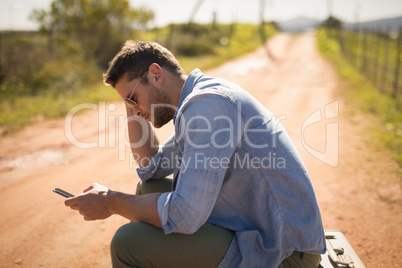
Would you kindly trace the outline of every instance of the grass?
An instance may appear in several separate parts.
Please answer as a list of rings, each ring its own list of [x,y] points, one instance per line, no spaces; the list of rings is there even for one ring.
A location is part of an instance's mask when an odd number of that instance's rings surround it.
[[[110,87],[106,87],[103,83],[98,83],[81,90],[81,91],[64,95],[62,94],[55,95],[54,93],[49,91],[36,96],[22,96],[15,98],[3,100],[0,101],[0,125],[2,129],[2,135],[6,135],[17,131],[21,129],[25,126],[34,123],[38,117],[50,118],[61,117],[65,116],[70,109],[76,105],[86,102],[93,103],[101,101],[108,101],[117,100],[119,97],[117,93]]]
[[[339,74],[341,79],[342,94],[351,109],[350,113],[353,114],[355,110],[362,111],[373,118],[376,123],[369,127],[368,131],[371,138],[379,149],[387,148],[390,152],[393,158],[399,165],[402,169],[402,101],[400,96],[393,98],[388,94],[381,93],[369,80],[348,62],[343,56],[338,43],[333,38],[329,37],[328,32],[324,29],[319,29],[318,34],[318,46],[323,55],[332,62]]]
[[[35,122],[35,118],[42,117],[49,118],[65,116],[68,111],[77,104],[89,102],[110,101],[118,100],[120,96],[110,87],[104,86],[100,78],[99,82],[95,82],[87,86],[79,85],[66,88],[66,83],[60,83],[59,85],[52,83],[53,91],[49,90],[42,91],[38,94],[31,96],[20,92],[24,92],[24,85],[13,88],[9,86],[0,101],[0,134],[5,135],[12,133],[21,129],[25,126]],[[188,56],[176,56],[184,70],[188,73],[197,67],[203,70],[215,67],[230,59],[232,59],[252,51],[260,46],[261,42],[258,25],[247,25],[237,24],[230,37],[227,44],[216,43],[213,47],[214,53],[208,55]],[[158,41],[158,38],[153,31],[143,33],[141,40],[153,40]],[[275,32],[272,26],[266,25],[264,29],[267,36],[272,36]],[[160,30],[158,34],[169,35],[168,27]],[[46,73],[51,73],[58,69],[55,67],[49,67]],[[88,74],[83,75],[93,77],[93,73],[97,73],[97,67]],[[82,67],[83,70],[79,69],[77,73],[84,72],[88,67]],[[101,73],[99,69],[99,78]],[[1,86],[5,87],[6,83]],[[60,71],[64,71],[62,67]]]

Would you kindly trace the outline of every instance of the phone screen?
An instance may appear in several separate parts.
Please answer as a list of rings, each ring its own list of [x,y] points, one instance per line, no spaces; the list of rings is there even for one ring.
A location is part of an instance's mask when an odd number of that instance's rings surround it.
[[[53,192],[54,192],[67,198],[74,197],[74,195],[59,188],[55,188],[54,190],[53,188]]]

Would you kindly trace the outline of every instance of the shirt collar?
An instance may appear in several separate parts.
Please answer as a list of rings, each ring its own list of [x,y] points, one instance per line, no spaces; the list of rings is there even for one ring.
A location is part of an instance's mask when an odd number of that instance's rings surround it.
[[[197,82],[204,74],[197,68],[192,71],[187,78],[183,86],[180,96],[179,101],[177,106],[176,111],[174,115],[173,121],[175,124],[176,117],[181,106],[182,106],[183,102],[189,94],[191,94],[195,85]]]

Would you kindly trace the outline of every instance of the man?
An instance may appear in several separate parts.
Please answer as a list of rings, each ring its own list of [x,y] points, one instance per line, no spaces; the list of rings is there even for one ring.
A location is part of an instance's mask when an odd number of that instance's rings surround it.
[[[137,145],[132,147],[132,152],[138,164],[138,174],[141,180],[135,196],[113,191],[96,183],[84,190],[84,194],[66,200],[65,204],[80,212],[86,220],[105,219],[114,213],[132,220],[116,232],[111,244],[112,263],[114,267],[317,267],[325,250],[325,240],[321,218],[314,191],[306,169],[289,137],[281,125],[270,112],[253,97],[237,85],[224,80],[204,76],[198,68],[187,76],[171,53],[157,43],[128,41],[112,61],[104,78],[105,82],[113,86],[125,101],[127,111],[130,142]],[[150,122],[158,129],[172,119],[175,127],[175,134],[162,145],[156,147]],[[173,180],[164,178],[174,172]]]

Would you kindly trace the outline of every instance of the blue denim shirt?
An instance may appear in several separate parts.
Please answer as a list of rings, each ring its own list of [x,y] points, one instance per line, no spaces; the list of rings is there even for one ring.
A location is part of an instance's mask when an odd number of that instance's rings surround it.
[[[205,76],[197,68],[188,77],[183,87],[173,122],[175,126],[175,134],[159,148],[158,152],[146,166],[137,170],[141,180],[145,181],[151,178],[162,178],[174,172],[173,191],[160,196],[157,203],[159,216],[166,234],[174,232],[189,234],[194,233],[206,222],[235,231],[235,236],[227,253],[219,267],[276,267],[294,251],[322,254],[325,252],[325,240],[321,217],[313,187],[307,171],[299,155],[284,128],[268,110],[253,97],[237,85],[224,80]]]

